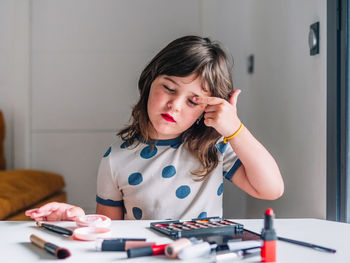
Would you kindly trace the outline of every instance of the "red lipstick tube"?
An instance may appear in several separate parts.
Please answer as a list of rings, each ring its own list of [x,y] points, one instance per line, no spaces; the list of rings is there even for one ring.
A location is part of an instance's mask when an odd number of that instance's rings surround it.
[[[165,247],[169,244],[164,244],[160,245],[156,245],[143,247],[131,248],[127,250],[127,254],[128,258],[139,257],[146,256],[150,256],[161,255],[165,253]]]
[[[263,241],[263,245],[261,249],[261,252],[262,262],[275,262],[276,260],[276,244],[277,236],[275,231],[273,227],[274,211],[270,208],[269,208],[265,211],[264,218],[264,228],[263,228],[261,233],[261,237]]]

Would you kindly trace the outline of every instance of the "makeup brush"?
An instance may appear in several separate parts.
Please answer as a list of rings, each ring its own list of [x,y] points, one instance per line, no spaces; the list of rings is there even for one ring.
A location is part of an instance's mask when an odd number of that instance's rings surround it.
[[[35,223],[40,227],[42,227],[53,232],[60,234],[69,236],[73,235],[73,232],[71,230],[58,226],[50,224],[43,223],[38,221],[38,222]]]
[[[49,253],[56,256],[56,258],[61,259],[63,259],[68,257],[71,255],[69,251],[65,248],[58,247],[58,246],[52,243],[48,242],[33,234],[31,234],[30,237],[31,242],[37,246],[44,249],[45,250]]]

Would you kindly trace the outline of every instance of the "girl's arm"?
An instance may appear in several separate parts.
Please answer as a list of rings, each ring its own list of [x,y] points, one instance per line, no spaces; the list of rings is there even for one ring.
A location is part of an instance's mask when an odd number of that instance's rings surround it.
[[[123,220],[124,218],[124,214],[123,207],[121,206],[115,207],[111,206],[107,206],[97,203],[96,210],[96,214],[101,214],[106,216],[112,219],[113,220]]]
[[[257,198],[271,200],[279,198],[284,193],[284,184],[278,167],[274,159],[268,151],[264,147],[249,131],[245,126],[238,135],[229,141],[230,144],[243,165],[238,169],[232,178],[232,182],[236,184],[240,188],[252,196]]]
[[[232,180],[236,185],[249,194],[257,198],[270,200],[279,198],[284,193],[284,184],[278,167],[274,159],[271,155],[257,139],[244,127],[238,135],[228,141],[243,164],[236,172]],[[221,98],[213,97],[193,97],[194,102],[199,103],[204,111],[204,121],[205,125],[215,128],[222,136],[229,137],[239,129],[241,122],[237,115],[237,110],[236,106],[240,90],[235,90],[228,101]]]

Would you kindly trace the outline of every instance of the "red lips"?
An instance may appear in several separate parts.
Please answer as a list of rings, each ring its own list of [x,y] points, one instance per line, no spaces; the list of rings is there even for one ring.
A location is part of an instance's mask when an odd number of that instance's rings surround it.
[[[174,118],[170,115],[168,114],[161,114],[161,115],[166,121],[171,122],[175,122]]]

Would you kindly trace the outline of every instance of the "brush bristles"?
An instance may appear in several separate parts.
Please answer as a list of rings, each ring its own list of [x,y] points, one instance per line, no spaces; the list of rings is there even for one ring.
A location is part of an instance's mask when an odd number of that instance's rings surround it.
[[[58,259],[63,259],[69,257],[71,255],[69,251],[67,249],[63,248],[58,248],[60,249],[57,249],[56,255]]]

